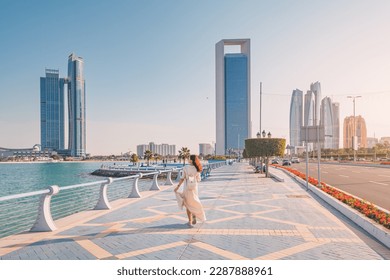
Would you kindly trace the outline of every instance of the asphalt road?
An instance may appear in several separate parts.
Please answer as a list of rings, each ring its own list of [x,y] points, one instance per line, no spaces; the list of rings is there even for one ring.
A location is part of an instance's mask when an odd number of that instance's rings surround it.
[[[390,168],[367,167],[363,166],[353,166],[334,164],[321,164],[321,181],[352,194],[390,211]],[[317,163],[311,162],[309,164],[309,176],[318,179]],[[306,165],[304,161],[298,164],[292,164],[291,167],[305,173],[306,171]]]

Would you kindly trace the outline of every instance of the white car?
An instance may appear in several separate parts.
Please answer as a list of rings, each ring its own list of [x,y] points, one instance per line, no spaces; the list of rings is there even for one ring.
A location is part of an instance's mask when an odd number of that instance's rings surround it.
[[[291,160],[292,163],[300,163],[300,162],[299,158],[295,157],[294,156]]]

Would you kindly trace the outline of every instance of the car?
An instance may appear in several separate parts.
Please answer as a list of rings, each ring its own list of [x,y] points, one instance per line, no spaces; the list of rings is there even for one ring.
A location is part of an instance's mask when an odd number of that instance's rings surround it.
[[[286,159],[284,161],[283,159],[282,166],[291,166],[291,161]]]
[[[295,157],[294,156],[291,160],[291,163],[300,163],[300,162],[299,158]]]
[[[271,162],[271,164],[279,164],[279,161],[277,159],[273,159]]]

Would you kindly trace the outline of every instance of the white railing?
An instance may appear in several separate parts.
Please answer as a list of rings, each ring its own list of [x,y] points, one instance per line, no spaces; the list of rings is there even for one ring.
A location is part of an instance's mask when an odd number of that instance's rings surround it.
[[[0,238],[9,235],[29,230],[32,231],[53,231],[57,229],[54,220],[79,212],[92,209],[96,210],[111,209],[110,201],[116,200],[120,198],[141,198],[141,191],[152,190],[160,190],[160,184],[169,185],[173,185],[172,176],[172,172],[177,172],[177,182],[179,179],[182,168],[172,168],[174,169],[158,170],[146,173],[140,173],[130,176],[118,178],[107,178],[103,180],[80,184],[60,187],[55,185],[44,190],[0,197]],[[210,174],[211,170],[226,164],[226,161],[206,164],[201,174],[202,179],[207,178]],[[150,187],[147,183],[139,184],[139,179],[154,176]],[[167,173],[165,182],[158,180],[159,174]]]

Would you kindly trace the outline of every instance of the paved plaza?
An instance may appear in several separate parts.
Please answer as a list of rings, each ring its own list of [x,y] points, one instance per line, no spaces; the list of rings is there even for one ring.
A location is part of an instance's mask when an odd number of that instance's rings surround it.
[[[367,242],[370,238],[352,228],[341,214],[331,209],[281,171],[276,170],[279,176],[284,178],[285,182],[278,182],[261,174],[255,174],[251,166],[246,163],[238,163],[213,170],[210,177],[200,183],[199,195],[206,212],[207,221],[188,229],[185,211],[178,208],[172,186],[163,186],[160,191],[141,192],[142,198],[137,199],[133,198],[122,199],[112,202],[113,209],[109,210],[86,211],[55,221],[58,229],[53,232],[19,234],[0,239],[0,259],[6,260],[11,259],[36,260],[54,259],[69,260],[87,259],[192,260],[239,260],[243,259],[272,260],[337,260],[341,259],[354,260],[372,260],[387,259],[390,250],[377,245],[378,250]]]

